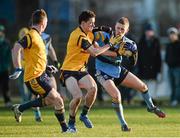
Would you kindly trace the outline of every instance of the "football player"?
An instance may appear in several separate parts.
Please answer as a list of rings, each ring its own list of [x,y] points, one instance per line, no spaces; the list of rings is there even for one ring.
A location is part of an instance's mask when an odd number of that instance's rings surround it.
[[[157,107],[153,104],[151,97],[148,92],[148,86],[133,74],[123,67],[121,65],[122,56],[130,57],[129,58],[130,62],[134,65],[136,64],[137,60],[137,47],[135,42],[131,40],[126,37],[125,36],[129,29],[129,21],[127,18],[123,17],[116,22],[115,27],[115,36],[119,35],[123,36],[122,39],[121,43],[118,44],[112,48],[111,48],[100,55],[96,57],[95,65],[96,71],[96,76],[98,81],[112,98],[112,105],[116,112],[121,125],[122,131],[128,131],[132,130],[128,127],[127,121],[126,123],[123,113],[123,107],[121,103],[121,95],[119,90],[116,86],[120,84],[127,87],[132,88],[136,90],[141,92],[144,99],[146,103],[148,108],[147,109],[148,111],[154,113],[158,116],[162,118],[166,117],[164,113]],[[108,43],[111,34],[110,34],[106,32],[99,31],[94,33],[95,35],[95,41],[99,44],[97,45],[103,48],[104,44]]]
[[[57,70],[54,66],[46,66],[47,64],[47,58],[46,54],[45,45],[41,37],[41,33],[44,32],[45,29],[47,25],[47,16],[46,12],[42,9],[38,10],[37,10],[32,13],[32,27],[29,31],[27,35],[26,35],[14,45],[12,53],[13,55],[13,63],[15,68],[15,72],[11,75],[10,74],[9,78],[14,79],[18,78],[22,71],[21,60],[21,50],[23,50],[25,63],[24,74],[24,81],[27,85],[28,89],[36,95],[40,95],[40,97],[30,101],[23,104],[17,104],[13,106],[14,115],[17,122],[21,122],[22,112],[32,107],[42,107],[48,105],[54,105],[55,115],[61,127],[62,131],[62,132],[66,132],[68,128],[66,124],[64,113],[65,112],[64,108],[64,104],[62,99],[60,95],[50,84],[50,79],[46,72],[47,69],[50,73],[54,73],[58,71]]]
[[[96,56],[102,53],[110,48],[110,46],[113,46],[120,41],[121,37],[122,36],[112,37],[109,42],[109,43],[102,47],[97,47],[99,48],[94,47],[94,36],[92,32],[94,27],[95,27],[95,16],[94,12],[88,10],[82,12],[79,17],[79,25],[75,30],[74,29],[70,35],[67,45],[67,52],[61,70],[61,74],[60,78],[65,84],[68,90],[72,95],[73,99],[71,101],[69,105],[69,120],[68,125],[69,129],[72,133],[77,131],[75,123],[75,119],[77,111],[82,99],[82,93],[81,88],[83,88],[88,91],[87,92],[85,96],[85,102],[80,116],[80,120],[84,123],[87,128],[92,128],[93,126],[92,122],[89,120],[88,115],[87,115],[95,100],[97,92],[97,86],[94,80],[89,74],[86,69],[86,65],[89,57],[90,55],[95,56]]]

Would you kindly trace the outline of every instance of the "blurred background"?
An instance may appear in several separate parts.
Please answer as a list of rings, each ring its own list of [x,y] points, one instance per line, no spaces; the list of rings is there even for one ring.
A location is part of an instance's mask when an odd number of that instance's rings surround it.
[[[5,33],[6,37],[10,42],[11,49],[13,46],[14,42],[18,40],[18,33],[21,28],[28,26],[31,15],[34,10],[41,8],[45,9],[48,15],[48,24],[46,32],[51,35],[53,47],[55,48],[57,54],[58,60],[62,63],[65,55],[66,49],[66,45],[70,33],[74,28],[78,26],[78,17],[81,12],[88,9],[93,10],[96,14],[96,26],[104,25],[111,26],[114,30],[114,24],[120,17],[124,16],[129,18],[130,24],[130,30],[128,35],[138,44],[148,25],[150,25],[155,34],[158,38],[160,42],[161,66],[160,64],[161,81],[157,82],[156,91],[154,98],[155,101],[165,101],[165,104],[172,104],[173,101],[170,97],[172,92],[168,78],[168,67],[165,61],[166,45],[169,41],[167,31],[171,27],[176,27],[178,31],[180,27],[180,0],[110,0],[44,0],[0,0],[0,24],[5,27]],[[10,80],[9,84],[10,86],[9,90],[11,98],[20,96],[18,91],[16,81]],[[136,100],[141,100],[135,92],[131,91],[130,95],[130,99]],[[106,100],[106,94],[102,94],[99,99],[100,101]],[[138,66],[133,69],[134,73],[138,75]],[[13,71],[12,64],[10,70]],[[2,92],[1,97],[2,99]]]

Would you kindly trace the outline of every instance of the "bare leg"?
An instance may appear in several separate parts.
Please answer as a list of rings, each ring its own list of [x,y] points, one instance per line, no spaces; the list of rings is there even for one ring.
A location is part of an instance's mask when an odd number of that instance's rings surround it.
[[[79,81],[79,83],[78,81],[80,87],[86,89],[87,91],[87,93],[85,97],[85,105],[89,107],[90,109],[93,104],[96,98],[97,92],[97,86],[94,80],[90,75],[87,75],[85,76],[81,79]]]
[[[69,77],[66,81],[66,85],[68,90],[72,95],[73,99],[71,101],[69,106],[70,108],[69,114],[72,116],[76,116],[77,111],[79,106],[81,102],[82,96],[82,92],[78,85],[77,80],[73,77]]]
[[[49,93],[45,98],[45,104],[48,105],[53,105],[55,110],[55,115],[61,126],[62,130],[62,132],[66,132],[68,127],[67,128],[64,112],[65,112],[64,108],[64,104],[62,99],[59,93],[53,88],[52,89]]]
[[[130,72],[129,72],[126,77],[121,84],[128,87],[132,88],[138,91],[142,92],[142,96],[146,103],[148,108],[148,111],[154,113],[159,117],[164,118],[166,116],[164,112],[163,112],[158,108],[155,106],[154,105],[151,97],[148,92],[148,88],[146,84],[140,80],[140,79]]]
[[[112,106],[114,109],[117,115],[119,120],[122,127],[122,131],[129,131],[132,129],[128,128],[128,126],[125,120],[123,112],[123,107],[121,103],[121,95],[119,90],[116,86],[112,80],[106,80],[103,82],[102,83],[103,86],[107,92],[112,98]]]

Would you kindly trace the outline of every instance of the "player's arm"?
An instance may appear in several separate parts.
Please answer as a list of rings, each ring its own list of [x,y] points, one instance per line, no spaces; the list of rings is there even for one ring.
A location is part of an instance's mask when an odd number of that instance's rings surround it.
[[[100,55],[103,55],[113,57],[117,57],[117,52],[112,51],[109,50],[105,51],[105,52]]]
[[[11,79],[17,79],[20,75],[21,74],[23,69],[22,70],[21,61],[21,55],[22,51],[21,53],[22,47],[19,43],[16,42],[14,45],[13,49],[12,50],[12,57],[13,65],[15,69],[14,73],[8,77]]]
[[[108,50],[104,52],[100,55],[112,56],[110,57],[116,57],[117,55],[117,53],[113,51]],[[99,46],[99,44],[95,41],[94,40],[94,44],[93,44],[95,48],[98,48]]]
[[[51,43],[50,43],[48,51],[48,55],[49,55],[52,61],[53,61],[56,68],[60,68],[60,63],[58,62],[55,50]]]
[[[21,45],[20,44],[16,42],[14,45],[13,49],[12,50],[12,54],[13,66],[16,68],[22,68],[21,63],[21,52],[22,54],[21,50],[23,49]]]
[[[96,57],[97,56],[108,50],[110,47],[108,44],[102,47],[99,47],[97,48],[92,45],[87,49],[87,53],[88,51],[91,55],[92,56]]]
[[[24,37],[20,40],[14,44],[12,51],[12,57],[13,65],[15,69],[14,73],[8,77],[11,79],[17,79],[19,77],[23,70],[22,68],[21,61],[22,52],[20,52],[24,49],[22,48],[31,48],[31,42],[32,44],[30,36],[26,36]]]
[[[109,49],[110,47],[114,47],[117,43],[119,43],[122,37],[120,36],[115,36],[117,37],[112,36],[110,40],[107,44],[102,47],[97,47],[92,44],[89,43],[86,39],[82,39],[81,47],[89,53],[92,54],[90,55],[95,57],[101,54]]]

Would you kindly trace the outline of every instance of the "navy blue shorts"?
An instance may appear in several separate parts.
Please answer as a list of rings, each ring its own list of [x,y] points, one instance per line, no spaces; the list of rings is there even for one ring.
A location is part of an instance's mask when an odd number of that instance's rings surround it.
[[[41,97],[46,97],[51,90],[52,88],[50,84],[50,80],[51,81],[49,77],[46,73],[43,73],[42,75],[36,78],[26,82],[25,83],[28,88],[33,94],[43,96]]]
[[[123,80],[124,80],[128,73],[129,72],[126,68],[122,67],[121,66],[121,70],[120,77],[118,78],[114,78],[108,75],[102,71],[98,70],[96,71],[96,75],[95,75],[97,79],[97,80],[101,85],[102,83],[103,82],[110,79],[113,80],[116,86],[120,85]]]
[[[65,80],[70,77],[73,77],[78,81],[85,76],[89,74],[87,71],[82,71],[84,72],[80,71],[73,71],[61,70],[60,80],[63,85],[65,85]]]

